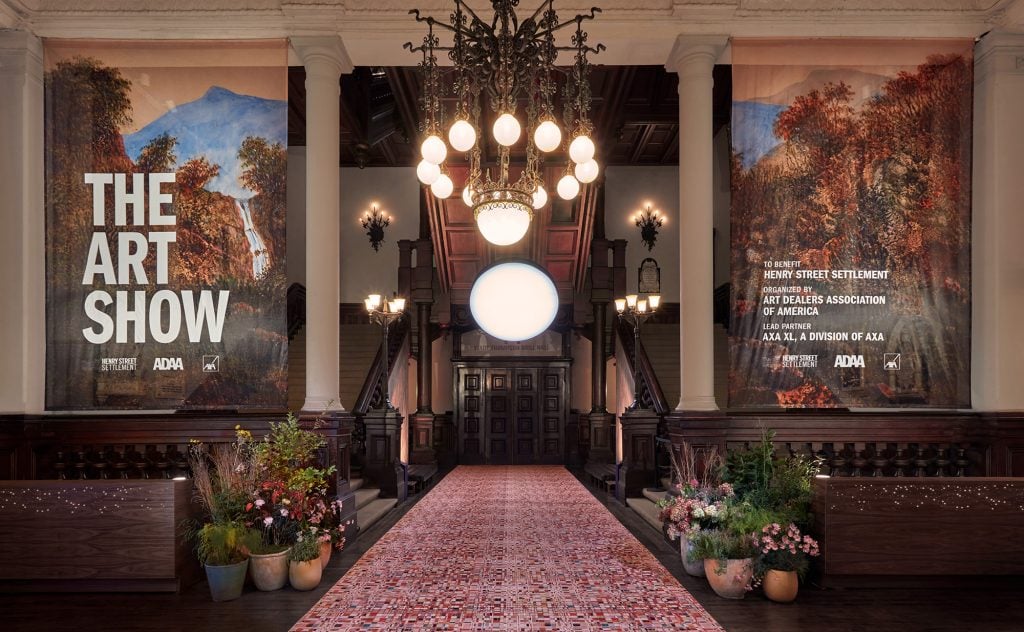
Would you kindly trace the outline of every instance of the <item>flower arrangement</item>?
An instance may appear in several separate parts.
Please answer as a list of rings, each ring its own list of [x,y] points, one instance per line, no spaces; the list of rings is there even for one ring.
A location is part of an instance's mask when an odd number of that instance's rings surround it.
[[[277,552],[286,548],[293,542],[302,514],[302,499],[300,495],[288,489],[282,481],[265,481],[260,483],[251,500],[245,506],[247,526],[257,529],[262,533],[262,552],[267,553]]]
[[[297,532],[295,541],[288,556],[290,561],[299,562],[309,561],[318,559],[320,555],[320,543],[321,541],[316,528],[306,528]]]
[[[786,529],[776,522],[764,526],[758,536],[759,557],[757,564],[756,575],[762,576],[767,570],[796,571],[802,579],[809,565],[809,558],[820,555],[819,543],[808,535],[802,534],[797,524],[790,523]]]
[[[695,478],[686,483],[679,486],[680,495],[658,502],[661,508],[660,519],[667,524],[667,535],[673,540],[681,536],[685,538],[698,531],[718,528],[729,512],[729,500],[735,496],[732,486],[726,482],[713,487],[702,487]]]

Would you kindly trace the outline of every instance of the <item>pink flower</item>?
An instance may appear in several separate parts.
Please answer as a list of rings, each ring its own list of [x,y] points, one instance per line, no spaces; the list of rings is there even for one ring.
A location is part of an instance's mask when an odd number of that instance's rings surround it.
[[[269,516],[265,517],[263,521],[265,526],[271,526],[273,522],[273,518]]]
[[[253,504],[257,507],[262,507],[265,503],[266,502],[262,499],[257,499]]]

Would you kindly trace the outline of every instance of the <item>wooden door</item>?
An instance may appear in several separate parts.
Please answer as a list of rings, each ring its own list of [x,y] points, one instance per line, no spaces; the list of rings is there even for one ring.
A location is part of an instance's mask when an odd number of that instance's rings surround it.
[[[456,405],[455,418],[459,439],[459,462],[467,464],[559,464],[564,462],[564,427],[568,417],[568,363],[562,366],[538,366],[520,365],[509,367],[463,365],[456,368]]]

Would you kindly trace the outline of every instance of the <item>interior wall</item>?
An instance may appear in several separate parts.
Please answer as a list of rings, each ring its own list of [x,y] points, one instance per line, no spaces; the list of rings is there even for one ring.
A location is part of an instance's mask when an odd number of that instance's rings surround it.
[[[340,301],[344,303],[359,303],[370,293],[390,293],[397,290],[398,240],[419,238],[419,204],[420,186],[413,168],[381,167],[377,168],[340,168],[340,194],[341,231],[339,237],[341,253]],[[305,283],[306,201],[305,189],[306,157],[305,147],[290,147],[288,171],[288,250],[287,273],[289,283]],[[391,224],[384,229],[385,237],[379,251],[374,251],[361,224],[362,215],[375,203],[382,212],[392,216]]]
[[[679,302],[679,175],[677,166],[610,166],[605,171],[605,226],[607,239],[624,239],[629,242],[626,250],[627,290],[632,293],[637,289],[639,266],[644,259],[650,257],[656,260],[661,272],[661,295],[664,302]],[[664,217],[664,224],[658,232],[654,247],[650,252],[640,239],[640,230],[635,224],[634,215],[649,203]]]
[[[571,408],[583,412],[589,412],[592,408],[592,368],[591,364],[592,342],[578,333],[573,332],[571,342],[572,363],[571,370]]]

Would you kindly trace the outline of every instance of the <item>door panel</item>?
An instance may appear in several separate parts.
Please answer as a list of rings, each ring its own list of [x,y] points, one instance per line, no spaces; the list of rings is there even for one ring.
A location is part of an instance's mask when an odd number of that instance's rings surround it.
[[[566,378],[569,368],[566,362],[553,367],[549,364],[542,366],[519,364],[512,366],[460,366],[456,368],[456,421],[459,431],[460,463],[517,464],[549,463],[559,464],[564,462],[564,427],[567,420],[569,392]]]

